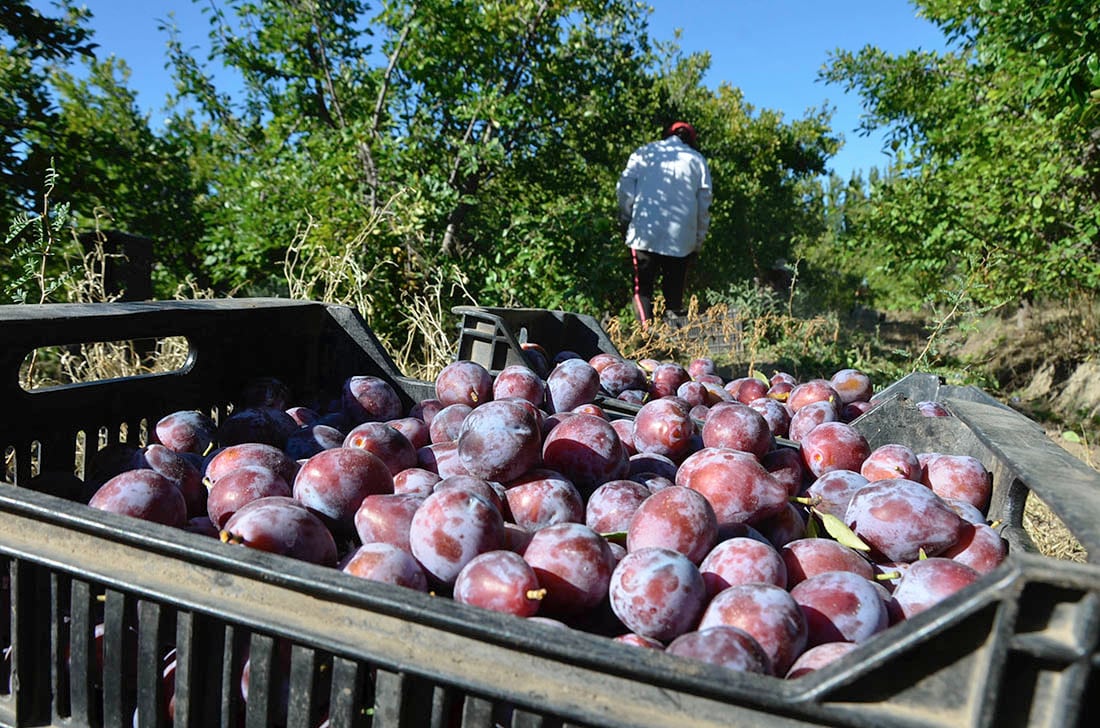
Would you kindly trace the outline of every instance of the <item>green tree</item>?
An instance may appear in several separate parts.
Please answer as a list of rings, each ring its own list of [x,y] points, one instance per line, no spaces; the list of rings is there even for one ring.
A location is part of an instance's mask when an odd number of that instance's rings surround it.
[[[399,297],[441,261],[459,260],[481,290],[524,297],[552,290],[578,262],[568,249],[577,245],[586,260],[598,260],[598,251],[566,236],[603,226],[597,245],[608,246],[611,216],[597,190],[614,189],[606,160],[631,137],[635,99],[644,99],[648,56],[643,13],[635,2],[612,1],[451,3],[440,0],[387,3],[368,21],[365,3],[334,0],[296,3],[228,3],[224,14],[211,15],[214,61],[242,80],[240,93],[221,92],[212,73],[173,39],[172,55],[183,92],[198,100],[208,137],[213,196],[202,253],[209,270],[225,285],[275,286],[281,258],[307,217],[315,221],[312,233],[338,246],[359,235],[368,221],[383,222],[363,238],[363,267],[375,271],[370,284],[388,304],[372,312],[372,323],[384,328],[396,322]],[[516,280],[505,272],[526,271]]]
[[[870,46],[858,52],[840,51],[835,55],[823,77],[864,95],[867,129],[886,127],[899,158],[894,170],[871,190],[874,203],[864,218],[866,239],[894,283],[893,298],[912,302],[941,296],[960,285],[967,286],[977,301],[989,304],[1038,295],[1061,297],[1100,286],[1100,258],[1096,234],[1100,225],[1100,156],[1093,122],[1100,76],[1093,74],[1100,10],[1071,0],[1040,4],[955,0],[930,0],[917,5],[949,34],[952,49],[943,55],[916,51],[894,57]]]
[[[103,61],[91,60],[82,79],[66,71],[55,71],[51,82],[58,99],[58,112],[50,134],[40,139],[31,136],[36,158],[48,155],[66,174],[63,194],[74,210],[76,226],[83,232],[97,227],[115,229],[153,239],[159,294],[170,297],[177,282],[197,272],[199,285],[208,283],[193,249],[203,233],[201,205],[204,195],[200,172],[192,167],[191,152],[193,142],[186,130],[170,129],[158,135],[151,130],[149,116],[139,110],[135,93],[126,86],[130,71],[125,63],[111,56]]]
[[[11,216],[17,211],[32,208],[47,164],[37,164],[28,159],[34,153],[32,136],[40,138],[51,134],[57,114],[47,81],[51,70],[70,61],[76,56],[92,57],[96,46],[90,39],[90,32],[81,24],[87,19],[87,11],[77,9],[69,2],[56,3],[61,17],[46,17],[24,0],[11,0],[0,5],[0,137],[0,208]]]

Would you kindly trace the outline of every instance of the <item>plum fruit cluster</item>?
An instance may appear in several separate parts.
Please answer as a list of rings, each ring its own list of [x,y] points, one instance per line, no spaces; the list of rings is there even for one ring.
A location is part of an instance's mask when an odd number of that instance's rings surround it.
[[[433,396],[405,411],[392,385],[374,376],[351,376],[323,409],[292,403],[288,389],[267,379],[220,425],[198,412],[169,412],[156,425],[152,445],[101,451],[88,505],[209,535],[226,543],[275,553],[476,606],[741,670],[790,679],[816,670],[897,623],[932,607],[996,567],[1006,556],[1005,543],[987,519],[992,477],[983,464],[971,456],[913,451],[896,443],[873,449],[851,422],[872,407],[870,377],[852,368],[803,382],[786,373],[723,380],[709,358],[682,364],[600,355],[587,359],[567,354],[548,361],[545,373],[513,364],[494,377],[477,362],[455,361],[438,374]],[[930,416],[950,416],[943,408],[921,407]],[[635,404],[634,410],[609,406],[615,399]]]

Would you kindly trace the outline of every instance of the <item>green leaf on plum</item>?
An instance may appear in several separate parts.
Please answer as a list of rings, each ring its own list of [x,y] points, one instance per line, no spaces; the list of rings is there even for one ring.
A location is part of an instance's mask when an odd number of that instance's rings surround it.
[[[865,552],[870,551],[870,547],[840,519],[833,515],[816,509],[812,509],[821,521],[827,533],[843,545],[856,550]]]

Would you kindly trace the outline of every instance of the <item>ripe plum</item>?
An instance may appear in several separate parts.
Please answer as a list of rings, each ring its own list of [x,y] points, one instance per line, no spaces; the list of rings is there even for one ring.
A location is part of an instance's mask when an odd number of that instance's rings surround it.
[[[433,493],[450,489],[461,489],[466,490],[482,497],[488,501],[504,516],[505,514],[506,496],[503,486],[498,483],[467,474],[460,474],[445,477],[433,486]]]
[[[633,457],[638,451],[633,439],[634,433],[634,423],[632,419],[620,418],[619,419],[609,420],[611,425],[618,435],[626,453],[628,458]]]
[[[829,471],[816,478],[806,490],[806,495],[812,499],[814,507],[820,511],[834,516],[843,520],[852,497],[859,489],[867,485],[870,481],[859,472],[843,469]]]
[[[951,559],[971,567],[980,574],[989,573],[1002,563],[1008,553],[1005,541],[995,529],[983,523],[967,523],[958,542],[941,553],[942,557]]]
[[[786,487],[767,471],[752,454],[724,448],[704,448],[687,457],[677,472],[675,483],[698,491],[707,498],[715,512],[719,528],[735,523],[755,523],[777,513],[787,506],[788,498]]]
[[[838,412],[833,402],[821,400],[808,403],[792,414],[788,428],[788,438],[793,441],[799,442],[811,431],[821,424],[828,422],[836,422],[840,420]]]
[[[419,467],[413,467],[402,471],[394,475],[394,493],[427,496],[432,492],[435,484],[443,479],[438,473]]]
[[[731,394],[735,401],[747,405],[754,400],[765,397],[770,385],[754,376],[749,376],[732,379],[724,385],[724,389]]]
[[[412,553],[434,582],[445,585],[452,585],[463,567],[477,555],[502,548],[504,541],[504,523],[500,512],[489,500],[468,490],[457,488],[451,488],[438,491],[427,497],[415,513],[411,522],[409,536]]]
[[[826,422],[816,427],[803,437],[800,444],[804,462],[812,474],[819,477],[824,473],[833,470],[847,470],[858,471],[871,452],[868,442],[860,432],[849,424],[838,422]]]
[[[791,541],[804,537],[806,532],[808,515],[804,507],[789,502],[784,509],[776,514],[757,522],[755,526],[776,548],[780,548]]]
[[[633,480],[613,480],[600,485],[590,496],[585,507],[585,524],[597,532],[603,534],[625,532],[630,524],[630,520],[642,502],[651,495],[650,489],[644,485]]]
[[[709,357],[695,357],[690,360],[687,366],[687,370],[689,374],[693,379],[697,379],[702,375],[717,375],[717,366],[713,359]]]
[[[388,543],[373,542],[364,544],[349,554],[339,565],[343,572],[360,578],[409,588],[417,591],[426,592],[428,588],[426,575],[412,555],[406,550]]]
[[[145,447],[141,454],[143,462],[139,462],[138,467],[147,467],[156,471],[170,480],[179,488],[185,499],[189,517],[204,515],[206,511],[207,490],[202,481],[202,474],[198,466],[184,454],[172,450],[163,445],[154,443]]]
[[[784,675],[794,660],[805,648],[808,633],[805,617],[799,605],[785,589],[771,584],[757,582],[732,586],[715,595],[704,611],[698,626],[699,631],[720,625],[736,627],[750,634],[760,645],[769,659],[775,675]]]
[[[542,601],[542,609],[549,616],[577,615],[589,611],[606,598],[614,560],[608,541],[590,528],[580,523],[561,523],[547,526],[534,533],[522,556],[533,567],[539,584],[548,591]]]
[[[480,554],[469,561],[456,576],[453,593],[454,599],[462,603],[522,617],[533,617],[537,612],[545,592],[541,589],[535,572],[522,556],[510,550],[494,550]]]
[[[680,552],[665,548],[649,547],[629,551],[615,567],[609,583],[609,597],[612,610],[622,623],[634,633],[665,642],[673,639],[693,628],[703,608],[706,595],[706,588],[698,567]]]
[[[363,500],[367,495],[393,492],[393,478],[385,463],[375,455],[365,450],[346,447],[340,447],[320,452],[307,460],[300,469],[292,485],[293,497],[315,512],[324,516],[341,534],[354,532],[354,516]]]
[[[813,672],[839,659],[859,647],[855,642],[832,642],[817,645],[808,649],[799,656],[791,666],[786,675],[786,679],[794,679]]]
[[[175,527],[183,527],[187,521],[187,504],[182,492],[172,481],[152,469],[142,468],[122,472],[109,479],[91,496],[88,505],[93,508]]]
[[[839,395],[828,379],[816,378],[794,385],[786,402],[794,414],[811,402],[824,401],[831,403],[835,409],[840,399]]]
[[[665,652],[682,657],[717,665],[734,671],[756,673],[768,675],[774,674],[771,662],[766,652],[753,636],[744,630],[730,626],[718,625],[682,634],[674,640],[666,647]]]
[[[624,391],[647,391],[649,386],[646,374],[635,362],[624,360],[617,360],[598,370],[601,388],[612,397],[616,397]]]
[[[717,543],[718,523],[713,509],[704,494],[687,487],[673,486],[652,494],[639,505],[630,520],[627,530],[627,551],[631,552],[648,547],[661,547],[682,553],[694,564],[699,564]]]
[[[797,602],[805,615],[808,631],[807,645],[811,647],[828,642],[845,641],[861,643],[885,629],[889,624],[885,603],[870,580],[849,571],[831,571],[814,575],[797,584],[790,592],[791,597]]]
[[[548,397],[547,402],[549,412],[554,413],[571,411],[576,407],[594,400],[600,390],[600,377],[596,369],[582,359],[566,359],[555,366],[547,378]]]
[[[933,401],[920,401],[914,404],[920,415],[927,417],[950,417],[951,413],[946,409],[942,403]]]
[[[434,472],[443,477],[460,474],[468,474],[459,457],[457,441],[447,441],[432,444],[421,448],[417,451],[417,467]]]
[[[430,426],[431,422],[436,414],[447,405],[437,398],[427,398],[415,403],[411,406],[409,411],[408,416],[424,421],[425,424]]]
[[[459,459],[468,473],[488,480],[509,481],[540,465],[542,444],[540,423],[532,410],[515,401],[498,400],[483,404],[470,412],[462,422],[457,439]]]
[[[298,428],[298,424],[283,410],[269,407],[250,407],[237,410],[221,421],[217,430],[216,437],[221,447],[245,443],[265,443],[281,449],[285,447],[288,437]]]
[[[800,451],[794,448],[785,446],[775,448],[764,455],[760,460],[765,469],[784,485],[789,496],[796,496],[802,491],[808,471],[803,463]]]
[[[733,449],[750,453],[759,459],[772,449],[775,441],[769,424],[760,413],[746,404],[736,403],[724,403],[711,408],[702,429],[702,439],[704,447]]]
[[[830,380],[830,384],[837,393],[839,403],[843,405],[858,401],[869,401],[874,393],[872,381],[867,374],[857,369],[847,368],[834,373]]]
[[[525,360],[533,371],[541,378],[545,378],[548,374],[550,370],[550,359],[548,354],[544,347],[534,342],[521,342],[520,345]]]
[[[786,588],[791,589],[806,579],[818,574],[836,571],[848,571],[869,580],[874,578],[874,572],[870,563],[855,551],[829,538],[811,537],[792,541],[780,548],[780,553],[786,567],[787,579]]]
[[[671,395],[679,395],[679,390],[682,386],[691,381],[691,376],[683,365],[673,362],[665,362],[657,365],[651,372],[648,392],[651,398],[659,398]]]
[[[288,456],[295,460],[307,459],[323,450],[341,446],[345,438],[345,434],[334,427],[322,424],[312,424],[301,426],[287,438],[284,449]]]
[[[354,516],[354,523],[356,532],[362,544],[375,543],[387,543],[411,553],[409,534],[413,517],[415,513],[427,496],[395,493],[367,495],[362,501]]]
[[[759,413],[764,419],[772,433],[776,437],[787,437],[789,433],[791,415],[789,411],[784,405],[774,398],[765,396],[751,401],[748,406]]]
[[[533,370],[523,365],[514,364],[507,366],[499,372],[493,383],[492,391],[494,400],[500,400],[514,397],[524,399],[539,407],[544,406],[547,388],[545,380]]]
[[[666,397],[649,401],[641,407],[634,418],[633,435],[633,443],[637,452],[661,454],[675,461],[683,458],[689,451],[695,431],[695,425],[689,414],[689,408],[678,398]]]
[[[292,483],[300,467],[298,463],[292,459],[282,450],[273,446],[260,443],[242,443],[242,444],[225,447],[212,454],[205,467],[205,479],[209,485],[215,483],[226,473],[237,467],[245,465],[257,465],[268,468],[284,478],[288,483]]]
[[[580,492],[571,481],[555,471],[544,469],[533,469],[508,485],[506,499],[513,521],[526,530],[533,531],[554,523],[573,522],[580,523],[585,521],[585,504]]]
[[[710,405],[712,401],[707,388],[700,382],[692,380],[683,383],[679,385],[673,394],[688,403],[692,408]]]
[[[981,575],[968,565],[948,558],[933,557],[914,561],[904,573],[892,594],[906,620],[932,607],[944,599],[978,580]]]
[[[927,459],[921,481],[942,498],[950,498],[968,502],[984,513],[988,507],[992,491],[992,476],[979,459],[966,455],[941,454]]]
[[[493,388],[492,377],[484,366],[472,361],[460,360],[446,365],[437,376],[435,381],[436,397],[445,405],[460,403],[472,408],[491,400]]]
[[[457,441],[461,428],[462,423],[466,417],[473,409],[470,405],[463,403],[454,403],[443,408],[434,416],[429,427],[430,442],[434,444]]]
[[[375,455],[385,464],[391,475],[416,465],[417,461],[416,449],[405,435],[391,425],[378,421],[360,423],[349,431],[343,441],[342,446],[346,448],[362,449]]]
[[[619,356],[605,352],[599,352],[588,359],[588,364],[594,368],[598,373],[603,371],[606,368],[624,360]]]
[[[209,416],[197,411],[176,411],[165,416],[158,420],[154,428],[156,441],[175,452],[191,452],[202,455],[208,451],[214,441],[217,427]]]
[[[718,543],[705,557],[699,567],[706,585],[708,599],[727,588],[734,585],[757,582],[769,583],[782,588],[787,588],[787,570],[783,560],[773,546],[748,537],[734,537]]]
[[[392,427],[402,433],[408,439],[416,450],[424,446],[431,443],[430,434],[430,429],[428,425],[424,420],[414,417],[409,416],[390,420],[386,423]]]
[[[258,465],[244,465],[228,472],[211,486],[206,503],[207,514],[210,520],[219,530],[223,528],[230,517],[246,503],[262,497],[273,496],[291,497],[292,493],[291,486],[284,478],[268,468]]]
[[[321,519],[295,499],[276,496],[269,496],[246,503],[227,521],[221,535],[222,542],[240,545],[317,564],[334,566],[337,561],[337,548],[332,534]]]
[[[901,478],[918,481],[922,478],[922,468],[915,452],[907,446],[895,443],[889,443],[872,450],[860,467],[860,473],[870,481],[884,480],[890,478]]]
[[[904,479],[889,479],[871,483],[858,490],[852,497],[845,516],[846,524],[880,556],[891,561],[914,561],[922,552],[933,557],[958,542],[966,523],[932,491],[920,483]]]
[[[575,414],[562,421],[545,436],[542,454],[543,466],[559,472],[574,483],[584,496],[589,494],[599,485],[607,481],[625,477],[629,467],[626,452],[616,432],[609,422],[593,415]]]

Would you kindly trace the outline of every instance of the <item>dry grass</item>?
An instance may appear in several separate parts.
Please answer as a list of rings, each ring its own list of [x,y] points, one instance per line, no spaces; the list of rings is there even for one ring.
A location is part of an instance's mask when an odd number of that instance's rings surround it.
[[[659,298],[655,308],[655,318],[644,330],[636,320],[611,319],[605,326],[609,337],[623,355],[635,359],[647,358],[685,362],[697,357],[709,357],[724,365],[735,365],[751,374],[766,363],[775,361],[778,357],[777,347],[784,346],[786,355],[808,353],[813,349],[836,344],[840,334],[840,325],[836,317],[820,316],[800,318],[783,311],[745,311],[723,304],[715,304],[701,312],[697,298],[692,297],[685,317],[674,325],[664,319]]]
[[[375,237],[382,234],[391,235],[401,230],[394,211],[402,192],[392,198],[375,216],[366,222],[358,234],[342,243],[318,239],[316,223],[311,219],[300,228],[284,259],[284,274],[291,298],[344,305],[356,310],[369,322],[375,312],[372,280],[382,267],[396,264],[389,260],[375,260],[369,267],[364,260],[363,251],[370,248]],[[376,333],[402,373],[415,378],[431,379],[451,361],[457,348],[456,333],[450,310],[454,300],[477,306],[476,301],[466,288],[468,278],[456,264],[446,268],[435,268],[424,273],[424,281],[416,289],[403,292],[400,309],[404,317],[401,327],[405,336],[395,338]],[[420,260],[411,244],[405,251],[410,260]]]
[[[1083,563],[1087,561],[1087,552],[1072,533],[1049,507],[1031,492],[1027,498],[1023,520],[1023,527],[1041,554],[1053,558]]]
[[[41,348],[31,353],[20,369],[19,382],[24,389],[31,390],[46,387],[173,371],[183,365],[189,352],[187,341],[181,337],[164,337],[156,339],[79,343]],[[125,257],[105,252],[103,245],[104,237],[98,233],[96,243],[71,269],[73,274],[66,279],[65,296],[69,303],[110,303],[118,300],[118,296],[110,294],[105,287],[105,272],[111,258]]]
[[[1033,494],[1029,494],[1025,507],[1023,523],[1025,530],[1042,554],[1049,557],[1085,563],[1087,559],[1087,551],[1058,517],[1043,501]],[[1047,435],[1061,447],[1093,469],[1100,472],[1100,444],[1083,441],[1067,441],[1060,430],[1048,430]]]
[[[404,302],[405,324],[409,334],[401,346],[391,349],[391,353],[400,371],[408,376],[426,381],[433,381],[446,365],[452,362],[458,347],[450,310],[451,302],[461,297],[471,305],[477,305],[475,300],[466,288],[467,278],[456,265],[448,271],[437,269],[425,287],[423,295],[406,294]]]

